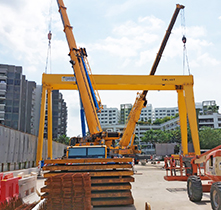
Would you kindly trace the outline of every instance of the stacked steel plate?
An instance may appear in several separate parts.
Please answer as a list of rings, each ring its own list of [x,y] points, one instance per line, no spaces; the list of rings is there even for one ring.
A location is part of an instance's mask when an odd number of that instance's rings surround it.
[[[55,176],[49,177],[46,182],[46,187],[42,188],[42,192],[46,192],[47,193],[43,196],[47,199],[47,201],[46,205],[48,210],[52,209],[55,210],[90,210],[91,208],[91,181],[89,173],[74,173],[76,174],[68,173],[62,173]]]

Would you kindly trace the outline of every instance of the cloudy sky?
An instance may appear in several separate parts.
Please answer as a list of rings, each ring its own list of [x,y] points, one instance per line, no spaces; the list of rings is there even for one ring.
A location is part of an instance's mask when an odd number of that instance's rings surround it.
[[[173,13],[178,2],[171,0],[105,0],[83,0],[79,1],[71,0],[64,0],[78,47],[86,47],[91,68],[94,74],[129,74],[144,75],[149,74],[152,65]],[[23,73],[29,81],[35,81],[40,85],[42,74],[45,70],[48,45],[47,35],[50,23],[52,32],[51,64],[48,68],[48,73],[59,73],[72,74],[72,69],[67,55],[69,52],[57,6],[56,0],[0,0],[0,63],[21,66],[23,67]],[[220,88],[221,70],[221,0],[210,1],[204,0],[182,0],[178,3],[185,5],[184,12],[180,13],[178,17],[160,63],[157,70],[156,75],[185,75],[189,74],[187,67],[183,68],[183,44],[181,40],[184,32],[187,38],[187,50],[190,72],[194,77],[194,87],[195,101],[200,102],[207,100],[216,100],[217,104],[221,106]],[[63,95],[68,107],[68,136],[75,136],[81,133],[79,114],[79,96],[77,91],[64,91]],[[121,103],[133,103],[137,92],[125,91],[100,91],[102,103],[110,107],[115,107],[119,108]],[[155,107],[177,107],[177,96],[175,92],[153,91],[148,93],[147,100]]]

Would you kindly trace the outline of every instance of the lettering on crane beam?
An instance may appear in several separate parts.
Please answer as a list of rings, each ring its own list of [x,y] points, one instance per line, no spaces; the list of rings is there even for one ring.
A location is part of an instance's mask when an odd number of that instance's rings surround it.
[[[175,81],[175,78],[168,78],[170,79],[166,78],[163,78],[162,81]]]
[[[74,76],[72,77],[63,76],[62,79],[62,81],[69,82],[76,82],[76,78]]]

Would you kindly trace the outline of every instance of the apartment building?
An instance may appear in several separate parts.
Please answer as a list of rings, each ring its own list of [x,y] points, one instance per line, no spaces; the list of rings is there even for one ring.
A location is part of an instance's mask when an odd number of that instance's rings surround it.
[[[212,114],[204,115],[198,115],[198,118],[199,128],[205,127],[203,126],[214,128],[221,128],[221,114],[217,113],[210,113]]]
[[[0,123],[12,128],[19,130],[23,132],[31,133],[33,117],[32,113],[33,109],[33,104],[32,100],[34,99],[33,91],[36,86],[36,82],[27,81],[22,73],[22,67],[18,66],[10,65],[6,65],[0,64]]]
[[[174,116],[179,113],[178,107],[173,107],[171,108],[166,107],[162,108],[155,108],[154,111],[153,116],[153,120],[165,118],[163,117],[169,117]]]
[[[141,111],[140,117],[138,121],[142,121],[146,122],[149,121],[153,122],[153,111],[152,104],[147,104],[146,107],[144,107]]]
[[[35,135],[38,135],[39,120],[40,116],[41,96],[41,85],[37,85],[34,81],[27,81],[25,75],[22,75],[22,67],[20,66],[8,65],[0,64],[0,124],[2,124],[17,130]],[[53,91],[52,95],[53,107],[53,138],[56,138],[60,135],[66,134],[67,118],[67,107],[62,95],[59,91]],[[46,114],[46,128],[47,126],[47,112]],[[45,129],[45,130],[47,134],[47,129]]]
[[[67,123],[67,109],[66,102],[64,101],[62,93],[59,92],[59,90],[53,90],[52,93],[52,139],[57,138],[61,135],[66,135],[67,129],[66,131]],[[44,138],[47,138],[47,134],[48,116],[48,112],[47,99],[46,101],[46,110],[45,117],[44,134]]]
[[[132,104],[121,104],[120,107],[120,124],[125,124],[127,121],[128,116],[132,108]]]
[[[103,105],[103,108],[100,113],[96,114],[98,115],[98,118],[100,122],[101,126],[106,125],[114,125],[119,123],[119,112],[117,108],[107,108],[107,106],[105,105]]]
[[[5,112],[6,100],[6,96],[7,80],[7,68],[3,67],[5,66],[0,65],[0,124],[4,124],[5,118]]]

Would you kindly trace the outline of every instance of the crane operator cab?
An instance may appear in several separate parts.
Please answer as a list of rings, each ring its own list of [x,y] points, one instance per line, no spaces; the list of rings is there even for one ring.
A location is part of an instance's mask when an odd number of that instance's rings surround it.
[[[86,145],[84,146],[71,146],[67,147],[67,148],[66,152],[65,157],[69,159],[90,158],[107,158],[107,149],[106,145]]]

